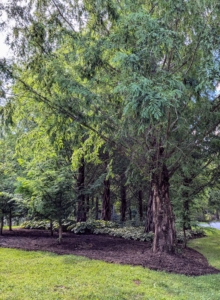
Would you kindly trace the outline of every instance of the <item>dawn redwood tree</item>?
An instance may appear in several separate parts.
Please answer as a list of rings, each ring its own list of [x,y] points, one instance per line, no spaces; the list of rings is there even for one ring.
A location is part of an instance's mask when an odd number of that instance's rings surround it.
[[[170,198],[170,180],[194,149],[200,147],[205,139],[208,145],[219,133],[220,117],[219,113],[220,103],[219,96],[214,95],[219,79],[219,37],[220,33],[219,18],[220,7],[217,0],[193,1],[142,1],[110,1],[106,0],[98,1],[40,1],[27,1],[26,5],[19,6],[19,2],[11,1],[11,5],[1,7],[15,22],[13,47],[19,54],[15,66],[2,60],[1,69],[5,74],[19,82],[20,88],[36,101],[43,102],[53,111],[67,117],[87,130],[90,141],[93,141],[93,159],[97,159],[97,149],[104,143],[126,155],[134,166],[139,170],[144,178],[150,180],[151,188],[148,209],[148,219],[150,223],[146,229],[152,228],[154,232],[153,252],[173,252],[175,248],[175,221]],[[10,35],[8,42],[12,39]]]

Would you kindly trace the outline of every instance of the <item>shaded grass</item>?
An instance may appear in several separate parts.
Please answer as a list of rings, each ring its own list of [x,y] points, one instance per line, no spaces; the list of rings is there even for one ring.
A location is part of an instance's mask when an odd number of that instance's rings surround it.
[[[188,277],[184,275],[166,274],[168,273],[153,271],[140,267],[126,266],[107,263],[100,261],[91,260],[80,256],[66,255],[62,256],[46,252],[29,252],[18,250],[0,248],[0,300],[39,299],[39,300],[62,299],[74,299],[81,300],[88,299],[101,300],[119,299],[146,299],[153,300],[176,299],[180,300],[184,299],[197,300],[220,299],[220,274],[195,277]],[[190,246],[204,254],[213,266],[220,268],[220,231],[213,229],[207,230],[207,238],[197,239],[190,242]]]

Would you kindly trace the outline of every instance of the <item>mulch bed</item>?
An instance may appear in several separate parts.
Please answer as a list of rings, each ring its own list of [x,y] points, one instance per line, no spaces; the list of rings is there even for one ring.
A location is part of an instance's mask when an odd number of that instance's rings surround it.
[[[38,230],[16,229],[13,231],[4,230],[4,235],[0,237],[0,247],[9,248],[14,248],[26,250],[33,250],[48,251],[62,255],[67,254],[71,254],[83,256],[93,259],[101,260],[112,263],[135,265],[138,265],[149,268],[153,270],[157,270],[192,276],[196,276],[210,274],[218,274],[220,271],[210,266],[204,256],[198,252],[190,248],[182,249],[177,254],[153,254],[151,251],[151,243],[130,240],[102,235],[78,235],[71,233],[63,233],[63,241],[61,245],[58,244],[56,232],[53,238],[47,230]]]

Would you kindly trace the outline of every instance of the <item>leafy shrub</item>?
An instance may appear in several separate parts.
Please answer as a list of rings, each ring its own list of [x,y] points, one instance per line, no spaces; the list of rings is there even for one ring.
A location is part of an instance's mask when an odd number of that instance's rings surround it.
[[[107,234],[111,236],[121,237],[122,238],[131,240],[148,241],[152,241],[153,239],[153,232],[147,233],[144,232],[144,227],[124,227],[122,228],[99,228],[94,230],[94,233],[97,234]]]
[[[80,222],[71,225],[66,229],[72,231],[77,234],[90,233],[94,233],[94,229],[113,228],[118,227],[118,224],[114,222],[109,221],[97,220],[92,220],[94,221]]]
[[[42,229],[40,230],[46,229],[46,230],[50,229],[50,221],[46,220],[39,220],[41,221],[35,220],[28,220],[30,221],[26,221],[21,224],[21,228],[30,229]],[[53,224],[53,229],[58,229],[58,223],[54,221]]]
[[[76,234],[84,234],[88,233],[95,234],[104,234],[112,236],[119,237],[130,240],[146,241],[150,242],[153,241],[153,232],[147,233],[144,232],[144,226],[135,227],[128,223],[123,227],[119,227],[118,223],[110,221],[96,220],[90,220],[86,222],[76,222],[72,220],[63,222],[63,229],[65,230],[74,232]],[[40,221],[33,220],[31,221],[25,221],[21,226],[22,228],[31,229],[50,229],[50,223],[48,220],[44,220]],[[205,235],[204,231],[201,227],[196,227],[192,230],[186,230],[186,240],[197,237],[201,237]],[[184,232],[178,229],[177,234],[177,240],[180,244],[184,242]],[[54,230],[58,230],[58,223],[53,221],[53,226]]]
[[[192,239],[193,238],[205,236],[205,233],[203,229],[198,227],[195,228],[191,230],[186,230],[185,232],[186,236],[186,240]],[[179,243],[183,243],[184,241],[184,232],[182,231],[177,231],[177,240]]]

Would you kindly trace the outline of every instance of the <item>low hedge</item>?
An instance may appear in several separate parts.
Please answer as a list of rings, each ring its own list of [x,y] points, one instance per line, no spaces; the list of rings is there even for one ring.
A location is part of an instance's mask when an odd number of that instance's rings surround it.
[[[144,226],[135,227],[131,226],[126,226],[120,227],[118,223],[109,221],[97,220],[90,220],[86,222],[79,222],[77,223],[74,221],[63,222],[63,230],[71,231],[77,234],[104,234],[112,236],[119,237],[126,239],[144,241],[152,241],[154,236],[153,232],[145,233],[144,230]],[[22,228],[31,229],[50,229],[50,222],[46,220],[40,221],[25,221],[21,226]],[[185,230],[186,240],[188,240],[196,237],[200,237],[205,235],[204,231],[201,227],[197,227],[192,230]],[[177,231],[177,240],[179,243],[183,243],[185,238],[183,231]],[[56,230],[58,229],[58,223],[53,221],[53,229]]]

